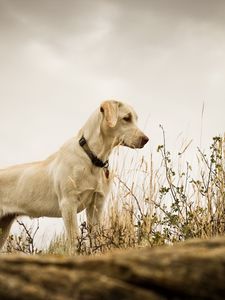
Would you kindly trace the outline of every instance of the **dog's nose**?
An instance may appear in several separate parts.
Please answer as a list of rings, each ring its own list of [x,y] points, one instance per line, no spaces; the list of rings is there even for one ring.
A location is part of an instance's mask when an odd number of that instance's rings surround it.
[[[144,135],[143,137],[142,135],[141,142],[141,147],[143,147],[149,140],[149,138],[148,137]]]

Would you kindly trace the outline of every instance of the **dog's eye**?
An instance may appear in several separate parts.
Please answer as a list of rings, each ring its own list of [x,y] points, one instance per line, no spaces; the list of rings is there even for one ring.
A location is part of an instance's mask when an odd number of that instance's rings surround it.
[[[127,122],[131,122],[132,118],[130,114],[126,116],[122,119],[125,120]]]

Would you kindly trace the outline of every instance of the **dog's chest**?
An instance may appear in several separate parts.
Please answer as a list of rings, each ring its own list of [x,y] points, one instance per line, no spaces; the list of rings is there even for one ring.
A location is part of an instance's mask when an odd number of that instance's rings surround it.
[[[83,176],[83,180],[81,181],[79,186],[78,189],[79,190],[82,192],[86,191],[87,190],[91,190],[94,192],[104,195],[107,193],[110,185],[111,179],[109,176],[109,175],[104,169],[100,169],[95,172],[85,172],[85,175]]]
[[[77,180],[77,187],[76,192],[78,197],[79,205],[78,211],[81,211],[87,207],[93,201],[98,201],[99,196],[101,199],[106,197],[109,191],[110,187],[111,178],[110,177],[105,175],[104,170],[99,170],[102,171],[97,174],[85,174],[87,175],[83,177],[83,180]]]
[[[68,190],[76,195],[81,199],[83,199],[89,196],[91,195],[89,194],[97,193],[103,196],[103,197],[106,196],[109,190],[112,179],[111,173],[110,173],[104,169],[101,168],[96,170],[88,169],[77,170],[70,176],[68,176],[67,186]]]

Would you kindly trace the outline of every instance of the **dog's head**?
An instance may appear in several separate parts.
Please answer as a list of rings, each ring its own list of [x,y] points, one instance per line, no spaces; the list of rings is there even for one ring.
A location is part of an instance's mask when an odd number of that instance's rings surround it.
[[[112,100],[108,100],[103,102],[100,107],[100,111],[102,115],[102,121],[101,128],[103,133],[108,136],[114,139],[116,145],[121,145],[126,146],[132,148],[142,148],[147,143],[149,139],[137,126],[137,115],[132,107],[124,103]]]

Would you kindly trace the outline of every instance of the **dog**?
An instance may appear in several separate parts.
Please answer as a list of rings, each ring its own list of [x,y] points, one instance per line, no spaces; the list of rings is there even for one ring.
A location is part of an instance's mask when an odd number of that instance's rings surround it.
[[[108,166],[108,158],[113,148],[120,145],[132,148],[141,148],[147,143],[149,139],[137,126],[137,114],[131,106],[115,100],[108,100],[103,102],[100,106],[89,118],[85,124],[79,131],[77,135],[68,141],[55,153],[45,160],[37,162],[23,164],[14,166],[0,170],[0,250],[9,234],[10,229],[14,219],[18,216],[43,217],[62,217],[64,222],[70,250],[76,243],[78,232],[78,227],[76,214],[86,209],[87,223],[91,228],[99,224],[105,199],[109,191],[112,179]]]

